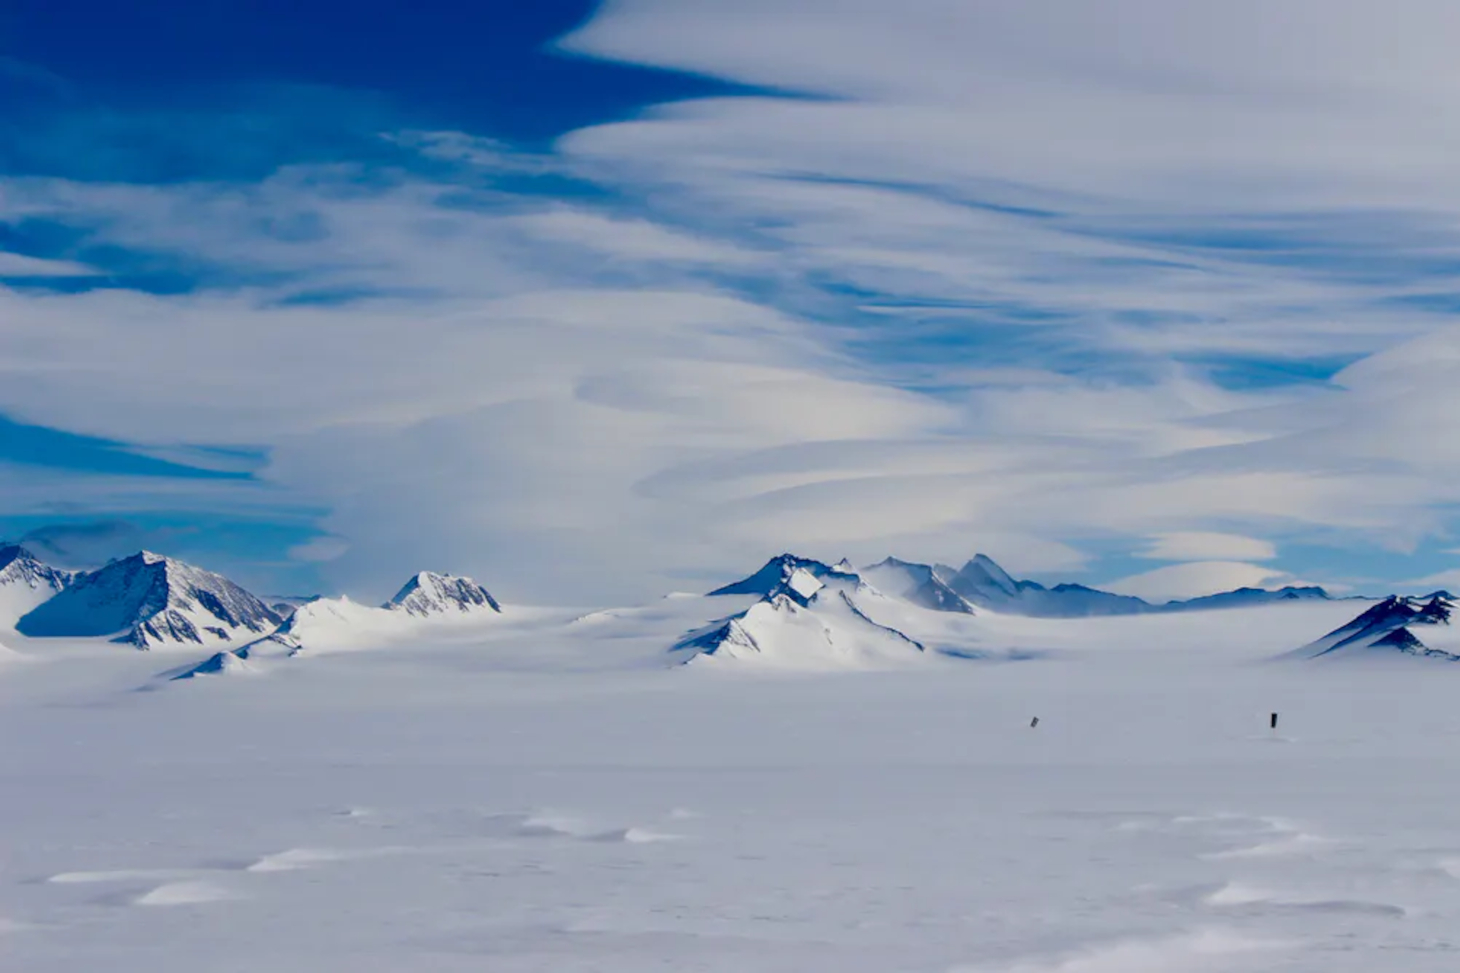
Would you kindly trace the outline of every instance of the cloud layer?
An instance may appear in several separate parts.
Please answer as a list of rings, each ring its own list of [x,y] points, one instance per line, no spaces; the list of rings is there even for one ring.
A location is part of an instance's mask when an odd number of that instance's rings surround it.
[[[0,289],[0,411],[15,419],[158,449],[194,443],[265,450],[269,459],[250,482],[144,485],[125,478],[62,479],[41,489],[20,473],[7,497],[27,511],[64,499],[103,512],[172,505],[318,508],[320,539],[291,547],[337,586],[378,594],[418,567],[471,572],[513,599],[605,601],[712,582],[783,548],[870,560],[886,554],[955,562],[983,549],[1022,574],[1100,567],[1102,552],[1186,562],[1124,579],[1125,590],[1151,594],[1281,579],[1289,545],[1344,548],[1328,576],[1363,577],[1362,549],[1409,550],[1450,533],[1460,493],[1460,443],[1446,419],[1460,407],[1460,199],[1451,176],[1460,76],[1444,43],[1460,19],[1448,6],[1240,2],[1235,4],[938,2],[619,0],[562,44],[576,54],[685,70],[787,93],[683,102],[567,135],[550,154],[529,154],[465,133],[390,133],[417,166],[295,166],[259,183],[145,185],[17,178],[0,181],[0,220],[70,226],[80,242],[44,257],[0,255],[0,272],[81,279],[85,286]],[[188,282],[172,290],[129,286],[103,263],[120,255]]]

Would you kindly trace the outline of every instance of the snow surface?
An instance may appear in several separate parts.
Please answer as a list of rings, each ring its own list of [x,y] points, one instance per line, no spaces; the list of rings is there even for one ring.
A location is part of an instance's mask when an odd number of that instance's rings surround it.
[[[939,612],[852,587],[877,622],[928,639],[907,665],[870,671],[807,672],[733,663],[677,666],[670,645],[705,621],[765,604],[761,596],[682,597],[611,611],[517,609],[443,626],[368,607],[312,604],[316,628],[336,625],[359,651],[280,653],[248,659],[258,678],[162,679],[168,661],[97,640],[6,639],[32,662],[0,669],[0,950],[4,968],[33,973],[200,971],[476,971],[959,973],[1409,973],[1454,971],[1459,900],[1460,666],[1402,654],[1369,654],[1345,666],[1271,660],[1352,618],[1352,602],[1300,601],[1240,609],[1069,620]],[[807,607],[846,588],[828,584],[796,609],[819,621],[836,609]],[[371,638],[360,630],[385,616],[413,627]]]

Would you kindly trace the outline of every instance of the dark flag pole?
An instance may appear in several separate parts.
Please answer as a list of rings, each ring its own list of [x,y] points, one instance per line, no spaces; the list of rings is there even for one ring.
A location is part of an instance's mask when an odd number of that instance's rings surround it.
[[[1272,730],[1276,730],[1278,723],[1278,713],[1274,712],[1270,714],[1270,727]]]

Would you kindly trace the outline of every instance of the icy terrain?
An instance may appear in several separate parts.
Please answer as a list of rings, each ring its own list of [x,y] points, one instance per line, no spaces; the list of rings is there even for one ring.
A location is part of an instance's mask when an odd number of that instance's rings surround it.
[[[292,621],[303,650],[265,639],[186,681],[171,678],[211,657],[200,645],[141,652],[103,639],[39,639],[0,631],[0,788],[0,966],[20,971],[363,971],[602,971],[1096,973],[1453,971],[1460,960],[1460,666],[1399,651],[1365,651],[1340,665],[1291,655],[1368,607],[1354,602],[1295,600],[1239,609],[1068,619],[937,611],[801,565],[759,592],[674,596],[641,607],[586,612],[513,606],[438,620],[333,599],[308,603]],[[683,657],[674,647],[719,620],[746,616],[769,599],[793,604],[802,621],[754,633],[774,657],[819,659],[811,666],[766,665],[755,653]],[[871,639],[865,623],[918,640],[892,654],[835,651],[839,636]]]

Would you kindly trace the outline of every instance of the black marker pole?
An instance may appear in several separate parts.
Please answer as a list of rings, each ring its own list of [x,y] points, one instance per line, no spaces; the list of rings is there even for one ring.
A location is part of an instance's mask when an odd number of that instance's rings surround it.
[[[1278,713],[1274,712],[1270,714],[1270,727],[1274,732],[1277,728],[1278,724]]]

